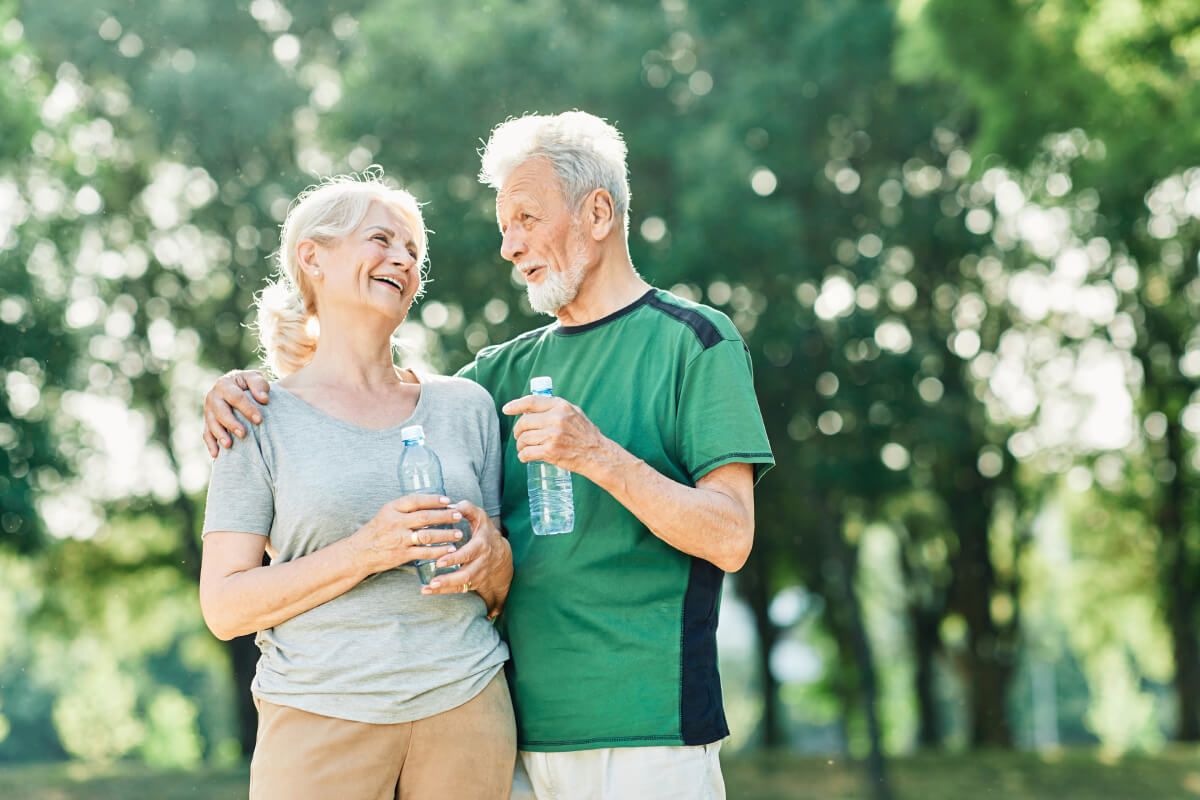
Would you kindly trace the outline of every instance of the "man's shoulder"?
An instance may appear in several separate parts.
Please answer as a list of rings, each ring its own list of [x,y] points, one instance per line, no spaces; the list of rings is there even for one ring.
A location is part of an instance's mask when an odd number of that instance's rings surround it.
[[[721,311],[708,305],[690,300],[668,291],[659,289],[648,299],[647,306],[661,315],[661,323],[666,326],[675,327],[681,332],[694,337],[701,348],[706,349],[724,341],[742,341],[741,335],[733,321]]]
[[[558,323],[552,322],[545,325],[518,335],[506,341],[482,348],[476,355],[476,363],[492,360],[501,360],[515,356],[529,347],[533,346],[550,332]]]

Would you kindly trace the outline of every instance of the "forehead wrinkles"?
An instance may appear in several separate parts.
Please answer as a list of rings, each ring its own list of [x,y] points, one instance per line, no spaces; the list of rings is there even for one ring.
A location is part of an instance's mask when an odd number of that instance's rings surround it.
[[[364,231],[374,228],[380,229],[398,238],[410,240],[414,240],[411,229],[405,215],[398,210],[378,203],[366,216],[358,229]]]
[[[551,163],[544,159],[534,159],[517,168],[510,178],[497,194],[497,205],[499,209],[519,204],[550,210],[555,203],[566,207],[566,198],[559,178]]]

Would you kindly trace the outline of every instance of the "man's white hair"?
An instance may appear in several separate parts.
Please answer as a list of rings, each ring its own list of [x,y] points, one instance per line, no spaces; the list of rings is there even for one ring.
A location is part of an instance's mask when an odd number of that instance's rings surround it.
[[[494,128],[481,154],[480,181],[499,191],[512,172],[529,158],[544,157],[550,161],[561,181],[566,201],[574,214],[588,194],[599,188],[606,189],[613,198],[616,213],[622,217],[625,229],[628,230],[630,196],[626,161],[627,149],[620,132],[605,120],[583,111],[572,111],[553,115],[529,115],[508,120]]]

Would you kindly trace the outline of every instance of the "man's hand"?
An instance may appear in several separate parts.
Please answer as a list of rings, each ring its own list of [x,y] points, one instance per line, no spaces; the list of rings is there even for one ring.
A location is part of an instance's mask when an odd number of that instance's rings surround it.
[[[435,577],[428,586],[422,587],[421,594],[451,594],[474,590],[485,601],[489,619],[494,619],[501,613],[509,591],[513,575],[513,560],[510,546],[484,511],[468,501],[462,501],[454,505],[472,525],[472,535],[470,541],[456,551],[443,556],[436,562],[440,568],[460,564],[458,571]]]
[[[513,429],[520,461],[524,463],[540,461],[550,463],[586,477],[599,467],[615,460],[624,451],[602,434],[581,409],[562,398],[530,395],[509,402],[501,408],[505,415],[521,415]]]
[[[250,390],[260,404],[268,404],[269,383],[258,371],[233,371],[221,377],[205,397],[204,408],[205,430],[203,438],[211,457],[216,458],[219,452],[219,446],[232,447],[232,434],[244,439],[245,431],[233,412],[234,408],[254,424],[261,423],[261,416],[253,401],[244,392]]]

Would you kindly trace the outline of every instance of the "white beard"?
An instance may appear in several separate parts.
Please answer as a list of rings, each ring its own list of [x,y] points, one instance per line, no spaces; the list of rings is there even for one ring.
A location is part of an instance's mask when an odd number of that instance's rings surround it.
[[[582,284],[586,272],[587,254],[579,237],[582,235],[577,222],[573,222],[569,233],[570,239],[571,260],[567,267],[560,272],[551,270],[548,264],[544,270],[544,277],[538,285],[527,284],[527,296],[532,308],[539,313],[555,316],[559,310],[575,299]]]
[[[526,288],[528,299],[532,308],[537,312],[553,316],[563,307],[574,300],[578,292],[584,276],[584,263],[576,262],[561,271],[554,271],[547,267],[543,278],[538,284],[528,284]]]

